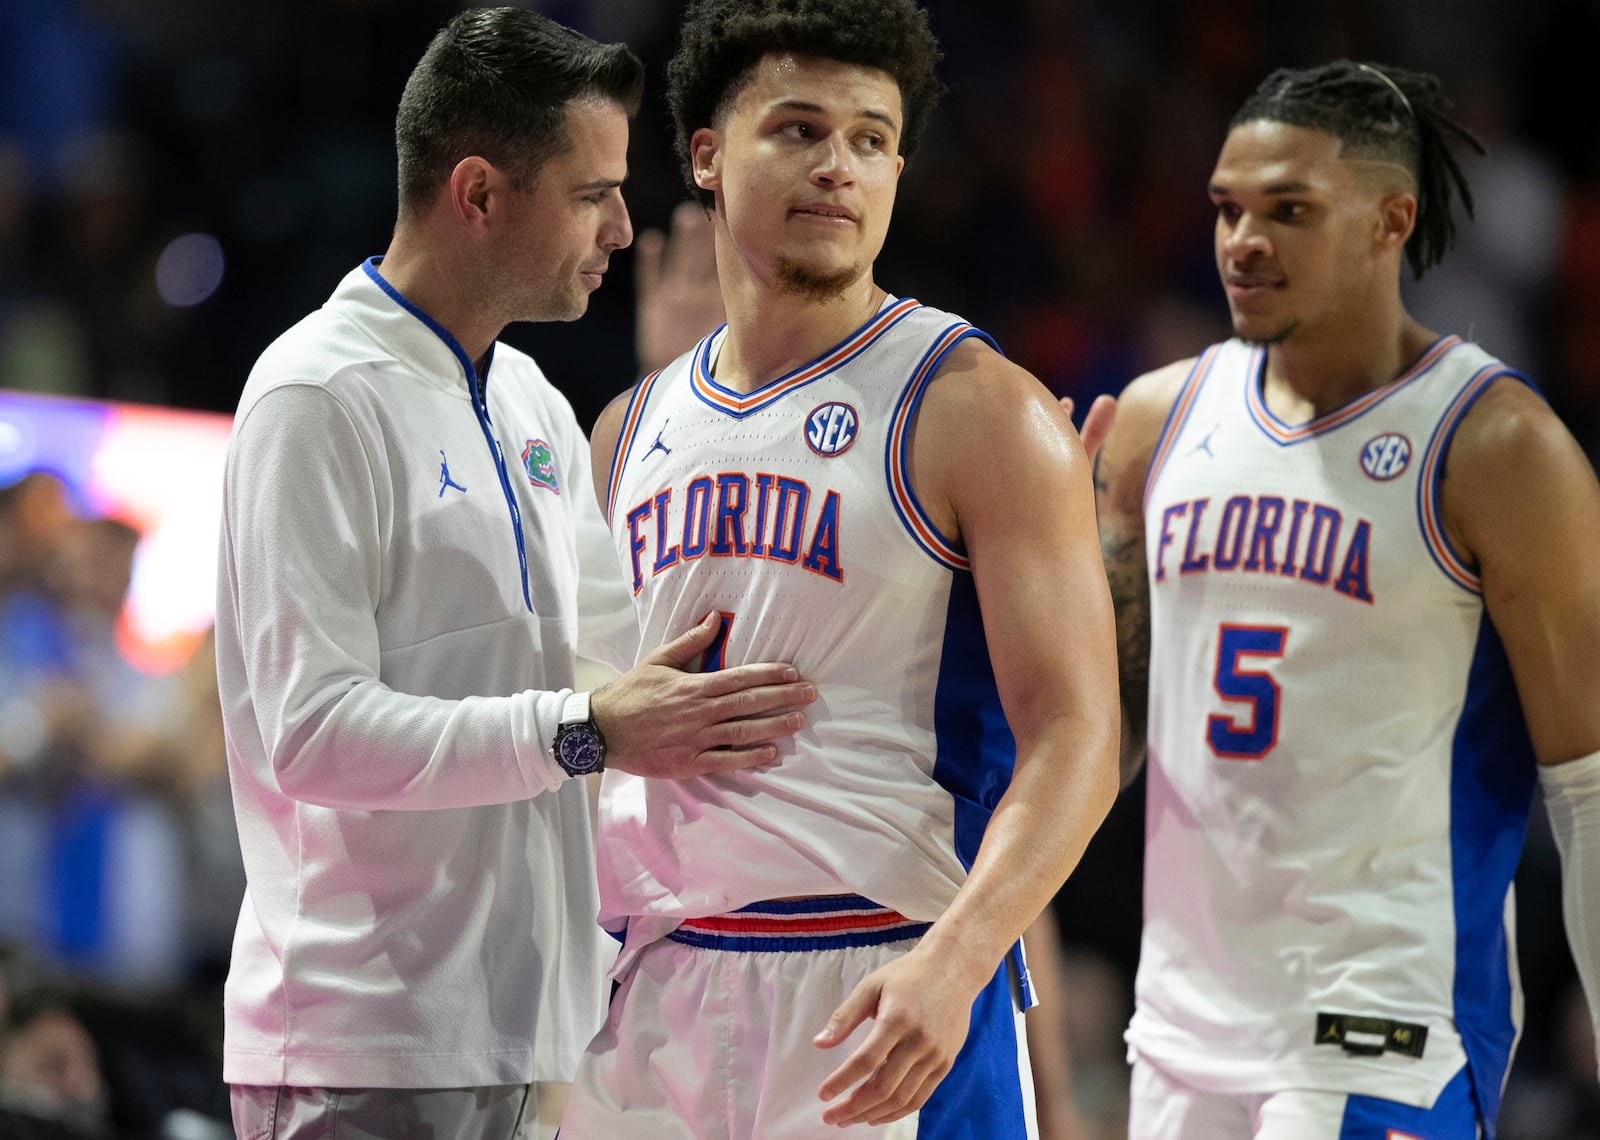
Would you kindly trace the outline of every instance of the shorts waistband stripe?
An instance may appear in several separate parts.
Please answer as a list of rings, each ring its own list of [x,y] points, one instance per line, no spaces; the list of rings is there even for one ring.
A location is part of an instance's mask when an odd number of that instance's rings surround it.
[[[699,948],[753,951],[787,951],[833,949],[854,946],[867,946],[918,938],[929,929],[930,923],[912,921],[896,911],[853,896],[760,902],[726,914],[688,918],[667,937]]]
[[[688,919],[682,925],[687,928],[716,933],[745,934],[798,935],[880,929],[909,923],[908,919],[894,911],[882,911],[877,913],[781,917],[732,914]]]

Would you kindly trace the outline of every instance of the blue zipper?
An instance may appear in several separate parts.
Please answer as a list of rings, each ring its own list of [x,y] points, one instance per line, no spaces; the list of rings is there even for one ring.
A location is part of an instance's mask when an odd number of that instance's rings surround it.
[[[462,366],[477,419],[496,464],[497,472],[513,526],[519,560],[523,597],[529,614],[533,612],[527,567],[527,558],[521,516],[504,458],[503,449],[495,433],[486,405],[486,385],[480,386],[478,374],[464,350],[450,333],[396,290],[377,270],[378,257],[370,257],[361,266],[372,281],[392,299],[420,321],[444,342]],[[485,370],[492,364],[493,348],[491,343]]]
[[[524,599],[528,611],[532,613],[524,535],[520,512],[511,483],[501,444],[493,429],[486,402],[486,382],[481,385],[471,362],[461,353],[469,384],[472,400],[480,425],[494,457],[501,486],[511,515],[518,553]],[[485,374],[492,363],[493,348],[492,343],[486,361]]]

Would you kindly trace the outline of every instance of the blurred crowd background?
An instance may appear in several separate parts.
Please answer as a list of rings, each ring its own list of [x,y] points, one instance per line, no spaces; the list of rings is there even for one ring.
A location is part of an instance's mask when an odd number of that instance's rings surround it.
[[[1438,72],[1490,154],[1465,161],[1478,209],[1451,258],[1407,292],[1424,323],[1468,336],[1533,376],[1593,458],[1600,452],[1600,137],[1589,76],[1600,27],[1595,0],[1212,0],[927,0],[952,89],[905,177],[878,279],[889,290],[963,313],[1056,392],[1086,399],[1228,334],[1212,261],[1206,180],[1231,112],[1269,70],[1349,55]],[[405,76],[435,29],[461,5],[440,0],[285,0],[259,4],[181,0],[0,0],[0,388],[230,413],[253,359],[274,336],[324,299],[344,272],[385,247],[395,213],[392,113]],[[220,1082],[220,988],[243,881],[233,830],[209,641],[176,671],[149,673],[125,657],[114,634],[140,532],[125,519],[92,517],[55,475],[42,471],[0,487],[0,1135],[194,1138],[225,1135],[226,1093]],[[1083,1140],[1120,1137],[1127,1089],[1120,1034],[1129,1012],[1140,915],[1142,786],[1126,793],[1053,909],[1063,949],[1064,1019]],[[1519,879],[1519,936],[1529,1021],[1501,1121],[1504,1140],[1600,1138],[1594,1047],[1561,928],[1556,856],[1537,810]],[[541,0],[533,6],[600,39],[629,41],[650,66],[651,84],[633,134],[628,198],[637,228],[663,225],[683,192],[661,94],[679,6],[674,0]],[[581,323],[513,329],[507,339],[533,352],[587,423],[635,374],[630,256],[625,252]]]

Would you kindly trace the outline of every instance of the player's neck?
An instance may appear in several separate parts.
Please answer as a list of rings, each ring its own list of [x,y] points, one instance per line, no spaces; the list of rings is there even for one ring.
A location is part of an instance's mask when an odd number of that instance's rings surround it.
[[[1368,323],[1358,334],[1348,331],[1318,336],[1294,334],[1268,348],[1263,394],[1271,411],[1288,423],[1304,422],[1335,410],[1403,375],[1438,336],[1422,326],[1401,308],[1396,308],[1386,321]]]
[[[873,281],[869,272],[834,296],[825,299],[803,296],[752,282],[745,288],[723,288],[729,328],[712,367],[717,383],[734,391],[750,392],[811,362],[865,324],[882,304],[886,294]]]

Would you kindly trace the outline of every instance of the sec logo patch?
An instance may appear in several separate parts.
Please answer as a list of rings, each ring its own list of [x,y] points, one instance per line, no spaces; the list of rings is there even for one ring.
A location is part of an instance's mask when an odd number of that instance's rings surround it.
[[[857,411],[850,405],[837,402],[832,402],[815,407],[808,415],[805,422],[805,434],[808,445],[817,455],[828,457],[840,455],[849,449],[856,439],[858,424]]]
[[[1396,433],[1386,433],[1370,440],[1361,448],[1360,461],[1363,471],[1371,478],[1378,481],[1392,480],[1404,472],[1409,465],[1413,447],[1406,436]]]

